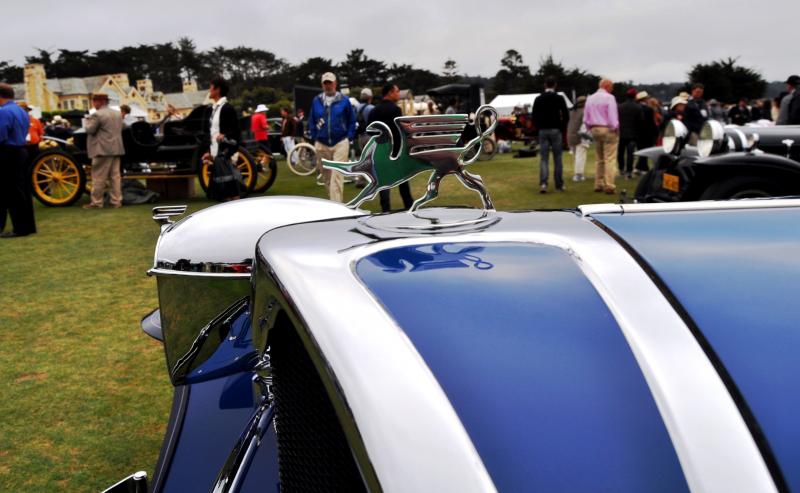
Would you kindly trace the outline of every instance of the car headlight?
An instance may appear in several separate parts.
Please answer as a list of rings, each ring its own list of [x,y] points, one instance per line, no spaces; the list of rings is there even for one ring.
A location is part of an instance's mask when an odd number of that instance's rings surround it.
[[[679,155],[681,151],[686,143],[688,136],[688,130],[684,124],[678,119],[671,119],[665,131],[662,140],[662,146],[665,153]]]
[[[708,120],[703,125],[700,132],[697,146],[698,154],[702,157],[708,157],[713,154],[720,152],[723,148],[725,141],[725,133],[724,128],[721,123],[715,120]]]

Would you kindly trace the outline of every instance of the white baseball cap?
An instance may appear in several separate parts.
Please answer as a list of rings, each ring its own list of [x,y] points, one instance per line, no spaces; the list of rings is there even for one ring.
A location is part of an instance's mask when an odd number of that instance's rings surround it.
[[[261,112],[267,112],[268,110],[267,106],[263,104],[259,104],[256,108],[255,111],[256,113]]]
[[[327,72],[323,74],[321,79],[323,83],[327,81],[334,82],[336,82],[336,75],[331,72]]]

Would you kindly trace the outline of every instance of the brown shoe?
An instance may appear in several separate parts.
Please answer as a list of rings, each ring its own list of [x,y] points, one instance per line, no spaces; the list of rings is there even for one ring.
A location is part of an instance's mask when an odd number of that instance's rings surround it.
[[[607,188],[604,191],[605,194],[609,195],[613,195],[616,193],[615,189]]]
[[[81,207],[84,209],[102,209],[103,207],[102,205],[86,204]]]
[[[122,206],[122,204],[110,204],[110,207],[116,209],[121,208]]]
[[[594,188],[594,192],[603,192],[603,188],[599,187],[595,187],[597,188]]]

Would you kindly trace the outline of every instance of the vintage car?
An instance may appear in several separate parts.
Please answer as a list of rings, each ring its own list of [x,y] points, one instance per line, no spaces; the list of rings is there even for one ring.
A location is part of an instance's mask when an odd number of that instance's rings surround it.
[[[662,146],[637,151],[637,155],[648,157],[653,164],[652,169],[642,177],[634,194],[637,202],[663,202],[728,199],[800,195],[800,126],[788,126],[766,127],[723,125],[711,119],[704,124],[696,147],[688,145],[688,131],[681,121],[672,120],[666,129]]]
[[[122,159],[123,179],[191,179],[198,178],[202,188],[206,189],[210,178],[209,165],[201,162],[202,125],[207,111],[206,105],[195,108],[184,120],[164,122],[162,135],[156,135],[152,124],[140,121],[123,130],[123,140],[126,153]],[[31,174],[33,193],[42,204],[49,206],[68,206],[74,204],[83,194],[91,191],[91,161],[86,152],[86,133],[82,130],[77,130],[69,141],[61,139],[49,137],[39,154],[32,159]],[[237,165],[242,175],[247,193],[264,191],[271,186],[277,176],[277,168],[270,152],[252,140],[245,140],[236,155]]]
[[[668,204],[602,204],[555,211],[496,211],[481,178],[464,170],[478,157],[464,158],[494,131],[497,113],[484,107],[490,126],[475,122],[476,137],[463,144],[457,142],[469,120],[466,114],[396,118],[403,143],[395,156],[390,127],[378,121],[366,128],[371,137],[357,163],[322,162],[327,169],[363,175],[368,184],[348,206],[312,197],[259,197],[213,206],[172,223],[185,207],[157,207],[153,215],[162,228],[150,274],[156,277],[160,306],[141,321],[144,331],[163,342],[168,376],[175,387],[170,419],[150,486],[152,492],[361,491],[491,492],[496,491],[736,491],[757,492],[800,491],[800,406],[799,306],[793,299],[799,289],[800,199],[756,199]],[[357,206],[419,171],[432,170],[428,188],[407,213],[368,214]],[[481,196],[485,208],[421,208],[436,197],[440,180],[451,173]],[[108,491],[146,491],[146,474],[137,472]]]
[[[260,197],[210,207],[172,223],[181,208],[154,208],[162,228],[151,273],[158,281],[159,309],[143,319],[144,330],[164,343],[168,374],[175,388],[171,417],[150,487],[152,492],[193,491],[779,491],[800,490],[800,399],[796,292],[800,291],[799,232],[800,200],[772,199],[666,204],[602,204],[569,210],[504,212],[458,208],[423,208],[414,213],[375,215],[316,198]],[[109,491],[136,491],[145,485],[141,472]]]

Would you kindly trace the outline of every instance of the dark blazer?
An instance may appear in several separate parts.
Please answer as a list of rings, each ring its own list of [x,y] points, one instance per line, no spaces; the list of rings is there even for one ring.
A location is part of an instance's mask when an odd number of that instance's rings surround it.
[[[396,156],[399,151],[401,143],[401,138],[399,128],[394,124],[394,119],[402,116],[402,112],[395,102],[383,100],[378,104],[369,112],[368,119],[368,123],[379,121],[385,123],[389,128],[393,137],[393,147],[392,156]]]
[[[685,115],[684,122],[688,130],[697,134],[701,131],[703,123],[707,120],[708,114],[708,109],[704,99],[690,99],[687,104],[684,113]]]
[[[620,133],[620,138],[625,139],[635,139],[639,136],[643,122],[643,111],[641,105],[630,99],[618,106],[619,115]]]
[[[233,106],[226,102],[220,109],[220,133],[224,135],[227,142],[221,142],[219,147],[230,146],[236,149],[240,145],[241,133],[238,117],[236,111]],[[205,139],[205,146],[207,149],[210,144],[211,140],[210,129],[211,131],[211,118],[213,114],[213,105],[208,107],[204,113],[203,122],[203,128]]]
[[[659,130],[656,124],[654,110],[650,106],[640,103],[643,113],[643,120],[640,133],[639,132],[638,139],[640,143],[640,148],[647,147],[654,145],[657,139]]]

